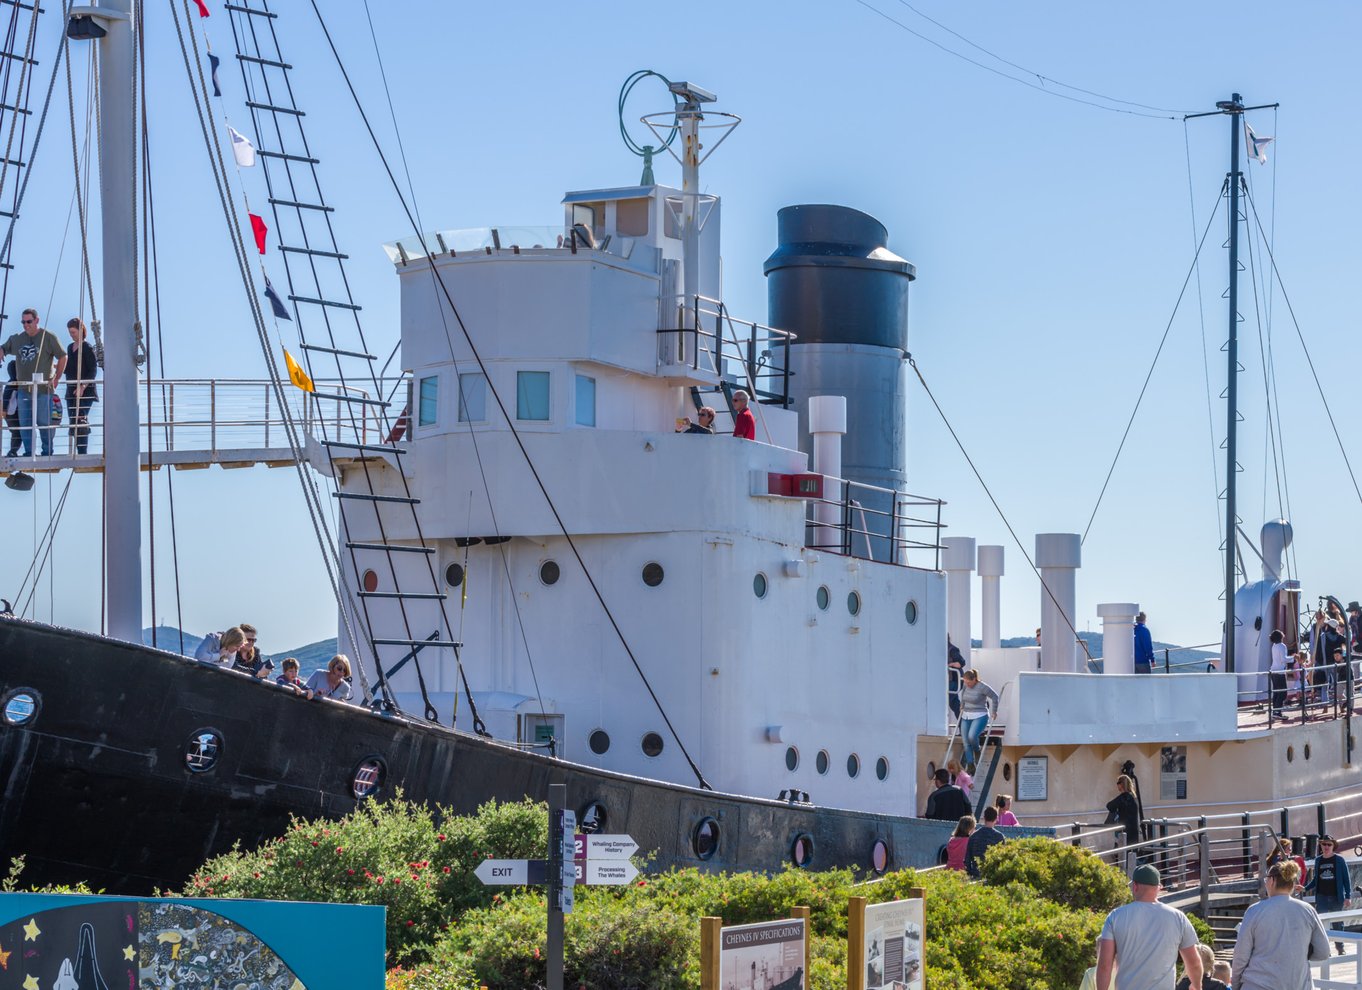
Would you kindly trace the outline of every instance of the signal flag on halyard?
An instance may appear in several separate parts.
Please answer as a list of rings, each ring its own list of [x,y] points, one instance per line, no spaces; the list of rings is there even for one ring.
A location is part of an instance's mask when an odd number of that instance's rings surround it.
[[[273,287],[267,275],[265,278],[265,289],[264,294],[271,304],[273,313],[276,318],[286,320],[291,322],[291,317],[286,306]]]
[[[256,151],[250,140],[229,125],[228,129],[231,141],[232,151],[236,162],[239,167],[253,167],[256,163]]]
[[[222,97],[218,75],[218,71],[220,64],[220,59],[209,51],[208,56],[210,63],[210,76],[213,87],[215,97]]]
[[[200,17],[205,18],[209,17],[210,13],[204,0],[193,0],[198,8]]]
[[[1255,159],[1261,164],[1266,164],[1267,160],[1266,151],[1266,146],[1274,140],[1272,136],[1264,137],[1257,136],[1249,124],[1245,122],[1245,129],[1247,148],[1249,156]]]
[[[261,255],[266,254],[266,240],[268,228],[261,216],[253,214],[248,214],[258,250]]]
[[[285,347],[284,356],[290,379],[295,386],[306,392],[315,392],[315,386],[311,379],[292,356]]]

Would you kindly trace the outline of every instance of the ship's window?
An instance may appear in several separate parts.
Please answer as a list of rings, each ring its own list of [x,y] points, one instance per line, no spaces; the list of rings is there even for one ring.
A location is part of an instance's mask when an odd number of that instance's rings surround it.
[[[829,589],[825,586],[821,586],[817,589],[816,596],[816,604],[819,609],[825,611],[829,608],[830,602],[830,594]]]
[[[847,757],[846,767],[849,778],[855,778],[859,775],[860,769],[860,764],[859,755],[852,754]]]
[[[221,734],[214,729],[200,729],[192,734],[187,741],[184,752],[184,761],[187,768],[193,773],[202,773],[210,771],[216,764],[220,756],[223,742]]]
[[[785,756],[785,764],[788,771],[793,772],[799,767],[799,753],[796,747],[791,746],[786,749]]]
[[[889,774],[889,762],[886,757],[880,756],[876,762],[876,776],[878,780],[882,781],[886,780]]]
[[[656,562],[648,562],[642,570],[642,581],[649,587],[657,587],[663,582],[665,575],[662,565]]]
[[[758,572],[754,577],[753,582],[753,591],[757,598],[761,599],[765,598],[768,591],[768,578],[762,573]]]
[[[806,868],[812,864],[815,849],[813,837],[806,833],[801,833],[795,839],[791,847],[791,861],[797,868]]]
[[[830,760],[827,750],[821,750],[817,753],[815,762],[817,774],[824,775],[828,772]]]
[[[912,625],[916,623],[918,616],[918,607],[916,601],[910,600],[905,607],[905,617],[908,624]]]
[[[1311,747],[1309,743],[1305,743],[1303,747],[1303,755],[1304,759],[1308,761],[1311,757]]]
[[[29,689],[18,689],[10,693],[5,700],[3,710],[3,716],[4,722],[10,725],[20,726],[30,724],[36,719],[40,706],[37,693]]]
[[[643,198],[619,200],[616,204],[616,217],[615,230],[618,235],[630,237],[646,237],[649,231],[649,225],[651,201]]]
[[[1005,781],[1011,781],[1012,777],[1012,768],[1010,763],[1004,763],[1003,770],[1003,777]]]
[[[663,750],[664,745],[662,737],[657,732],[648,732],[643,738],[641,742],[641,748],[644,754],[649,757],[656,757],[660,755]]]
[[[592,732],[589,737],[589,745],[592,752],[598,755],[602,755],[609,750],[611,742],[609,735],[604,729],[597,729]]]
[[[704,817],[695,827],[692,834],[692,847],[695,854],[700,860],[708,860],[714,856],[718,849],[721,833],[720,825],[713,817]]]
[[[1289,763],[1294,761],[1294,746],[1288,746],[1286,752],[1286,758]]]
[[[452,587],[457,587],[463,584],[464,576],[464,570],[461,564],[456,563],[452,563],[447,566],[445,574],[445,579],[447,584]]]
[[[458,421],[463,422],[483,422],[486,418],[486,400],[487,382],[485,376],[479,372],[459,374],[459,400]]]
[[[572,205],[571,212],[572,225],[581,224],[595,234],[597,223],[598,209],[603,213],[604,203],[585,204],[579,203]]]
[[[890,863],[890,855],[887,843],[883,840],[876,840],[872,847],[871,856],[871,863],[872,871],[878,875],[885,873]]]
[[[554,560],[547,560],[542,563],[539,572],[539,577],[542,583],[547,586],[552,586],[560,579],[560,567]]]
[[[378,577],[375,571],[371,569],[366,569],[362,575],[362,586],[364,591],[372,593],[378,589],[379,582]]]
[[[517,419],[525,421],[548,421],[550,417],[550,373],[546,371],[518,371],[517,376]]]
[[[847,597],[847,604],[848,612],[853,616],[858,615],[861,609],[861,596],[855,591],[851,591]]]
[[[420,378],[418,414],[418,426],[428,426],[436,424],[438,416],[438,392],[439,380],[438,375]]]
[[[600,801],[592,801],[581,809],[578,817],[579,823],[578,827],[581,832],[588,834],[600,832],[604,829],[608,821],[608,815],[605,807]]]
[[[360,762],[353,773],[351,785],[353,795],[357,800],[374,795],[383,785],[386,775],[386,769],[382,760],[375,757],[365,758]]]
[[[591,427],[596,426],[596,379],[578,374],[576,380],[576,424]]]

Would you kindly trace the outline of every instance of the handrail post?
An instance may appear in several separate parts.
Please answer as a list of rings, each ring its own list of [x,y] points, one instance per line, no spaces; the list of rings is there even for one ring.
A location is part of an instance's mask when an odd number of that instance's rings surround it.
[[[265,404],[264,427],[264,447],[269,448],[270,418],[270,383],[264,385]]]
[[[843,494],[841,544],[843,556],[851,556],[851,482],[843,480]]]
[[[788,408],[790,403],[789,392],[790,362],[790,336],[787,332],[783,339],[783,377],[782,408]]]
[[[1327,817],[1325,804],[1321,802],[1317,806],[1317,835],[1322,836],[1328,834],[1327,825]]]
[[[209,380],[210,396],[210,451],[216,455],[216,432],[217,428],[216,405],[216,379]]]
[[[1250,870],[1252,863],[1252,857],[1250,839],[1250,815],[1246,812],[1241,814],[1241,835],[1242,851],[1244,863],[1244,874],[1246,877],[1250,874]]]
[[[1165,648],[1164,652],[1165,654],[1165,674],[1170,673],[1170,652],[1169,648]]]
[[[168,398],[169,406],[169,421],[167,439],[168,449],[174,449],[175,406],[175,384],[172,380],[169,385],[169,394]]]
[[[1199,834],[1198,838],[1199,848],[1199,896],[1201,917],[1204,919],[1208,913],[1209,901],[1210,861],[1209,835],[1206,829],[1206,819],[1203,815],[1199,820]]]

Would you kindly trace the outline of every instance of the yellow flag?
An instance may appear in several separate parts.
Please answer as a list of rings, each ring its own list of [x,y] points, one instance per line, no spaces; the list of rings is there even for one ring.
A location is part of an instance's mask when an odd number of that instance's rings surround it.
[[[295,386],[306,392],[315,392],[315,387],[312,381],[290,353],[284,348],[284,356],[290,379]]]

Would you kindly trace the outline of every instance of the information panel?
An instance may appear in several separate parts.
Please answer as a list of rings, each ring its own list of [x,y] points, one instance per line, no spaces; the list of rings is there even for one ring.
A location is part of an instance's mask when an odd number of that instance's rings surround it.
[[[919,898],[867,905],[865,909],[864,961],[866,990],[922,990],[924,977],[923,952],[925,937],[925,901]]]
[[[806,975],[804,970],[806,930],[804,920],[798,918],[723,928],[720,935],[720,986],[725,990],[806,990]]]

